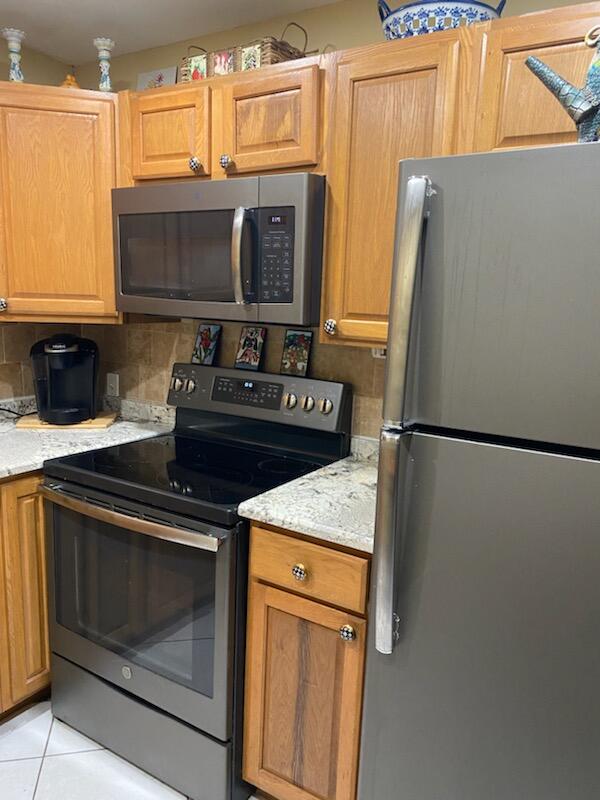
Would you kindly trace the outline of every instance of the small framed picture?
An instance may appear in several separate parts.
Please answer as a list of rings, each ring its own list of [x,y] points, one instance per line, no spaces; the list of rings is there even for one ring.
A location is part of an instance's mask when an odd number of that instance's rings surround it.
[[[264,343],[266,337],[267,329],[263,327],[246,326],[242,327],[238,349],[235,361],[235,368],[258,371],[260,365]]]
[[[212,53],[213,65],[213,72],[214,76],[225,75],[232,74],[235,70],[235,49],[228,49],[220,51],[216,51]]]
[[[174,66],[148,72],[138,73],[137,86],[137,90],[140,91],[170,85],[176,85],[177,66]]]
[[[207,54],[202,54],[189,57],[188,60],[189,80],[194,81],[203,80],[207,78]]]
[[[212,365],[214,360],[222,328],[220,324],[210,324],[200,323],[198,327],[192,358],[192,363],[208,366]]]
[[[309,330],[300,330],[288,329],[285,334],[280,373],[282,374],[299,376],[304,377],[307,373],[311,347],[312,346],[313,332]]]

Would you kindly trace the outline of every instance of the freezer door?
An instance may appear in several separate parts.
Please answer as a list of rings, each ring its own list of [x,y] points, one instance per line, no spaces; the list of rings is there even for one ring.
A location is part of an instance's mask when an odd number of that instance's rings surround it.
[[[594,144],[573,145],[403,162],[400,175],[401,206],[411,175],[429,175],[434,189],[423,247],[420,277],[417,287],[413,357],[404,421],[462,430],[600,449],[600,226],[596,220],[600,187],[599,150]],[[388,357],[388,382],[400,371]]]
[[[358,800],[589,800],[600,795],[600,487],[600,463],[562,456],[416,434],[401,437],[400,463],[405,463],[398,486],[395,609],[399,617],[398,637],[390,656],[375,650],[375,627],[370,625]]]

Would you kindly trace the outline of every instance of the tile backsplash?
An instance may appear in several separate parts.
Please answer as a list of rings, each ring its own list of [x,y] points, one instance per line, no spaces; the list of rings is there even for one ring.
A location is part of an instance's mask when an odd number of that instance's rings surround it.
[[[81,326],[77,325],[59,325],[16,323],[5,323],[0,325],[0,400],[32,394],[33,388],[29,356],[30,347],[37,341],[55,333],[67,331],[79,334]]]
[[[118,373],[120,380],[120,396],[126,399],[161,404],[165,403],[173,361],[190,361],[198,322],[193,320],[154,323],[151,318],[135,317],[135,321],[122,326],[82,325],[77,326],[6,323],[0,327],[0,399],[31,394],[33,390],[29,362],[29,348],[39,339],[64,330],[89,337],[98,343],[101,357],[100,392],[105,393],[107,371]],[[319,344],[316,330],[309,369],[312,377],[349,382],[354,386],[353,434],[365,436],[377,436],[381,422],[384,368],[385,361],[373,358],[369,349]],[[268,372],[279,373],[285,327],[270,326],[266,339],[263,369]],[[222,366],[233,366],[242,323],[224,323],[216,364]]]

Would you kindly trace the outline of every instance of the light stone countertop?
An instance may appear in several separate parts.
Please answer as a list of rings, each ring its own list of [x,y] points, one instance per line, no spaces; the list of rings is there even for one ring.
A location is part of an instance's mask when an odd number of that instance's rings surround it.
[[[29,472],[41,470],[44,460],[143,439],[171,430],[173,426],[145,421],[118,421],[108,428],[100,430],[20,430],[15,427],[16,418],[0,410],[0,478],[15,476]],[[9,405],[5,402],[0,405]]]
[[[377,474],[377,459],[351,456],[241,503],[238,513],[244,517],[332,543],[369,553],[373,551]]]

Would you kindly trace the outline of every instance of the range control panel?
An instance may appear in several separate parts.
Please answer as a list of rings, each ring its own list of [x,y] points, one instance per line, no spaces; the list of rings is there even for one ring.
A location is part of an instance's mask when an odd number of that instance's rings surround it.
[[[291,303],[293,300],[295,207],[281,207],[279,208],[262,208],[258,210],[260,238],[260,303]]]
[[[346,384],[292,376],[259,373],[248,375],[241,370],[176,363],[173,368],[167,403],[177,407],[222,413],[332,432],[349,431],[352,403],[352,389]]]
[[[234,378],[217,375],[213,384],[211,399],[215,401],[253,406],[267,409],[280,410],[283,391],[283,384],[243,378]]]

